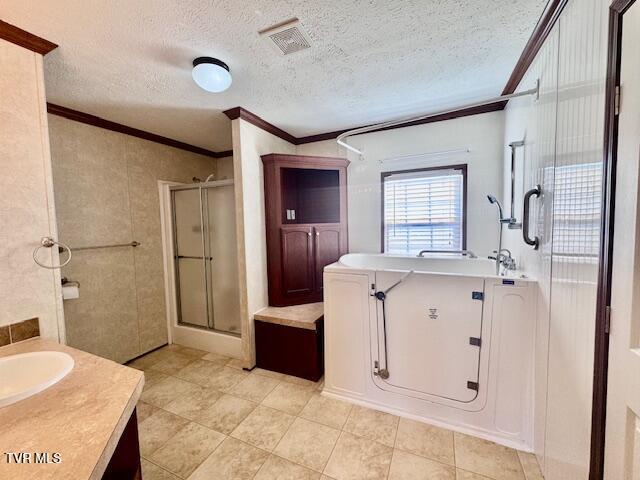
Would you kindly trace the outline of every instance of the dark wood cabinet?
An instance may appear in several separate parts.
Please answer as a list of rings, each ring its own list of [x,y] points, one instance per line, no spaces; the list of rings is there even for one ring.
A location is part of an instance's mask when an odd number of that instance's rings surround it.
[[[347,206],[346,185],[348,160],[341,158],[271,154],[262,157],[264,169],[269,292],[269,301],[271,306],[285,306],[322,301],[323,287],[323,268],[348,252],[347,233]]]
[[[315,269],[316,278],[314,286],[316,292],[322,295],[323,291],[323,270],[324,266],[331,264],[338,260],[340,256],[344,253],[342,249],[342,233],[340,224],[330,224],[326,225],[315,225],[313,234],[315,243],[314,246],[315,264],[322,267]]]
[[[281,234],[280,242],[281,244],[282,278],[282,288],[284,295],[293,296],[308,294],[314,292],[314,275],[313,234],[313,228],[308,226],[287,225],[280,228]]]

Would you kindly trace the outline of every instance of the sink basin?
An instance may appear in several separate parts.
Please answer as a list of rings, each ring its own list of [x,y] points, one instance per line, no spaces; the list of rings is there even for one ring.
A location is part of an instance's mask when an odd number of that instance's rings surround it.
[[[64,378],[72,369],[74,365],[73,357],[63,352],[51,351],[41,351],[0,357],[0,408],[27,398],[48,388]]]

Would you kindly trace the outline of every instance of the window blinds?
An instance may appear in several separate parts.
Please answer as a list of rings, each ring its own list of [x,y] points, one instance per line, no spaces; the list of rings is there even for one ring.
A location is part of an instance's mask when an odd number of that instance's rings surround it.
[[[555,169],[553,253],[558,255],[582,257],[597,257],[599,252],[601,205],[602,166],[601,162],[560,166]]]
[[[383,177],[384,226],[383,236],[385,253],[416,255],[420,250],[463,250],[463,200],[464,178],[461,170],[449,169],[438,169],[401,173],[392,173]]]

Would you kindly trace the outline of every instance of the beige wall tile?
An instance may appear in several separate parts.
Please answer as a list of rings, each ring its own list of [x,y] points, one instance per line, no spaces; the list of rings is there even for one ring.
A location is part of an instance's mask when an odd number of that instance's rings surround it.
[[[79,252],[62,274],[81,283],[80,299],[64,302],[70,345],[122,362],[167,343],[167,333],[159,204],[157,180],[188,182],[195,176],[202,178],[215,171],[217,160],[133,137],[49,115],[55,194],[58,205],[58,223],[61,238],[74,246],[85,246],[140,241],[140,247],[119,249],[107,254],[102,251]],[[122,298],[112,301],[115,291],[125,290]],[[106,282],[106,278],[118,278],[118,285]],[[99,284],[109,283],[108,288],[92,288]],[[94,272],[95,262],[100,263],[101,271]]]
[[[69,345],[94,354],[120,362],[124,362],[140,354],[136,296],[134,277],[134,256],[130,248],[118,248],[75,252],[73,261],[63,269],[63,274],[70,279],[80,282],[80,298],[64,302],[67,341]]]
[[[40,335],[39,323],[39,319],[34,318],[9,325],[11,343],[14,343],[29,339]]]
[[[43,337],[57,340],[63,336],[63,331],[59,331],[62,320],[59,271],[41,268],[34,263],[31,255],[43,236],[58,237],[55,221],[55,209],[52,191],[51,164],[44,92],[43,61],[42,56],[19,46],[0,39],[0,135],[0,202],[0,258],[3,264],[0,279],[0,327],[29,318],[40,317]],[[54,249],[41,249],[39,259],[47,264],[58,263],[58,252]]]

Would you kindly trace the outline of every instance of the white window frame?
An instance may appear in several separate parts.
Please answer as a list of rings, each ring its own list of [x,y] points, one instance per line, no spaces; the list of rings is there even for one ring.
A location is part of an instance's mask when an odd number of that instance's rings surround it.
[[[391,177],[407,176],[414,175],[419,179],[421,174],[430,177],[436,176],[439,172],[443,173],[457,170],[462,177],[461,205],[460,224],[460,246],[453,245],[449,248],[442,248],[442,250],[449,250],[454,251],[467,249],[467,223],[466,219],[467,207],[467,164],[457,164],[455,165],[446,165],[434,167],[428,167],[416,169],[384,172],[381,173],[381,253],[398,253],[394,251],[389,252],[387,245],[387,230],[385,198],[386,186],[386,181]],[[402,254],[414,254],[418,252],[402,252]]]

